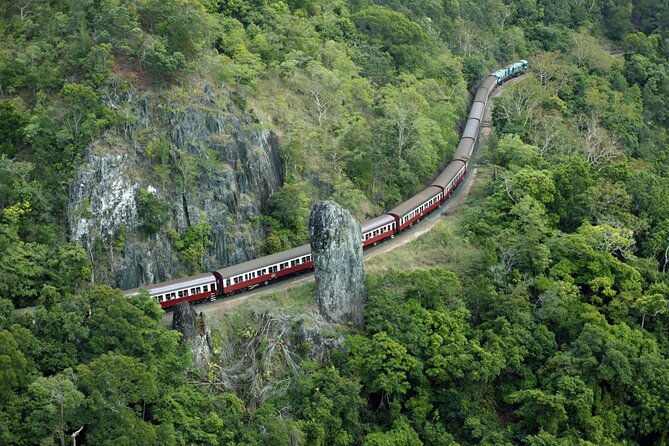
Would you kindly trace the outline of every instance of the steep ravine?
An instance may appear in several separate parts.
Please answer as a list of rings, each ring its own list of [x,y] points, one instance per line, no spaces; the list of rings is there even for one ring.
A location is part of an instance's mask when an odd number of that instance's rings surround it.
[[[241,113],[222,93],[207,85],[199,94],[167,100],[163,97],[137,97],[131,93],[111,95],[106,100],[112,108],[125,111],[128,123],[108,132],[89,147],[69,191],[69,231],[71,240],[83,244],[94,262],[93,281],[126,289],[180,277],[192,272],[191,267],[180,260],[167,233],[170,228],[182,234],[203,219],[211,225],[211,245],[206,250],[202,265],[208,270],[247,260],[258,255],[265,234],[257,219],[271,194],[283,184],[283,171],[277,138],[253,117]],[[138,210],[137,197],[140,190],[148,191],[163,205],[165,213],[157,232],[140,230],[144,220]]]

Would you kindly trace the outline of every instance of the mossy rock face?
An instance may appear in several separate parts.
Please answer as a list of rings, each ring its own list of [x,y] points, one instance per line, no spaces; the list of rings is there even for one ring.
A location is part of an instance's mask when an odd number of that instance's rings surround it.
[[[341,324],[351,324],[359,328],[363,326],[363,314],[366,298],[364,282],[364,268],[361,243],[362,235],[359,225],[347,210],[332,201],[322,201],[315,204],[312,210],[309,223],[309,229],[317,289],[317,300],[321,313],[330,321]]]
[[[109,130],[89,147],[70,187],[68,224],[71,239],[90,251],[97,237],[103,249],[93,253],[96,281],[127,289],[187,275],[199,270],[210,270],[245,261],[260,254],[260,247],[266,236],[263,225],[249,223],[266,209],[269,197],[283,185],[283,169],[278,141],[274,133],[258,126],[254,117],[226,107],[227,101],[221,89],[207,86],[178,97],[168,93],[131,102],[129,98],[118,98],[116,106],[135,118],[126,130]],[[171,231],[181,236],[200,223],[207,223],[211,229],[208,238],[211,242],[196,263],[185,260],[167,234]],[[121,247],[109,255],[111,245]]]

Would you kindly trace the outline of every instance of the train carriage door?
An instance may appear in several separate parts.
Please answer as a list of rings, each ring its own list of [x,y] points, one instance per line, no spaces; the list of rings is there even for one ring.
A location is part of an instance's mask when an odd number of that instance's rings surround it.
[[[223,294],[225,289],[224,284],[224,279],[221,274],[216,271],[211,272],[214,276],[216,280],[216,284],[217,294]],[[212,291],[214,291],[214,289],[213,285],[211,285]]]

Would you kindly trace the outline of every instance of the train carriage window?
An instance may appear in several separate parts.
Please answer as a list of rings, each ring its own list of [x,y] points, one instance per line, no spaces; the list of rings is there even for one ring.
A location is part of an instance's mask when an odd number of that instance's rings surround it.
[[[180,298],[184,297],[184,291],[178,291],[178,295]]]
[[[201,293],[201,289],[200,287],[196,287],[195,289],[195,293],[197,294]],[[206,289],[205,290],[206,292]]]
[[[307,257],[307,261],[311,261],[311,255],[308,255]]]
[[[190,295],[196,294],[195,288],[191,288],[190,291]]]

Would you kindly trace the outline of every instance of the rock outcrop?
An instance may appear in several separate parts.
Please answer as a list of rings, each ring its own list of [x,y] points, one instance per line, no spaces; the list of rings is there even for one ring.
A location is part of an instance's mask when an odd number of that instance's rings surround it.
[[[341,324],[351,324],[361,329],[364,323],[363,314],[366,297],[364,279],[364,269],[361,240],[361,228],[348,211],[331,201],[323,201],[315,204],[311,212],[309,223],[310,240],[314,264],[318,305],[321,313],[330,321]]]
[[[310,319],[304,320],[295,328],[296,332],[296,337],[306,350],[310,357],[322,363],[328,363],[332,352],[345,350],[344,337],[338,331],[336,326],[324,320],[322,314],[312,314]]]
[[[140,98],[131,93],[111,94],[104,100],[129,118],[123,127],[109,130],[89,147],[69,189],[68,223],[71,241],[83,244],[95,266],[94,281],[126,289],[180,277],[190,272],[189,267],[180,261],[167,234],[171,228],[181,234],[204,219],[211,227],[211,246],[207,247],[203,267],[213,269],[247,260],[258,255],[266,234],[256,218],[266,206],[268,198],[283,184],[283,171],[277,137],[250,116],[244,114],[211,87],[205,87],[202,92],[182,97]],[[140,230],[143,223],[136,201],[139,190],[151,192],[167,209],[161,229],[148,235]]]
[[[212,357],[212,342],[210,329],[206,324],[203,313],[197,314],[189,302],[181,302],[174,307],[173,314],[173,328],[183,334],[183,341],[187,342],[191,349],[194,363],[197,367],[205,372],[209,370]]]

